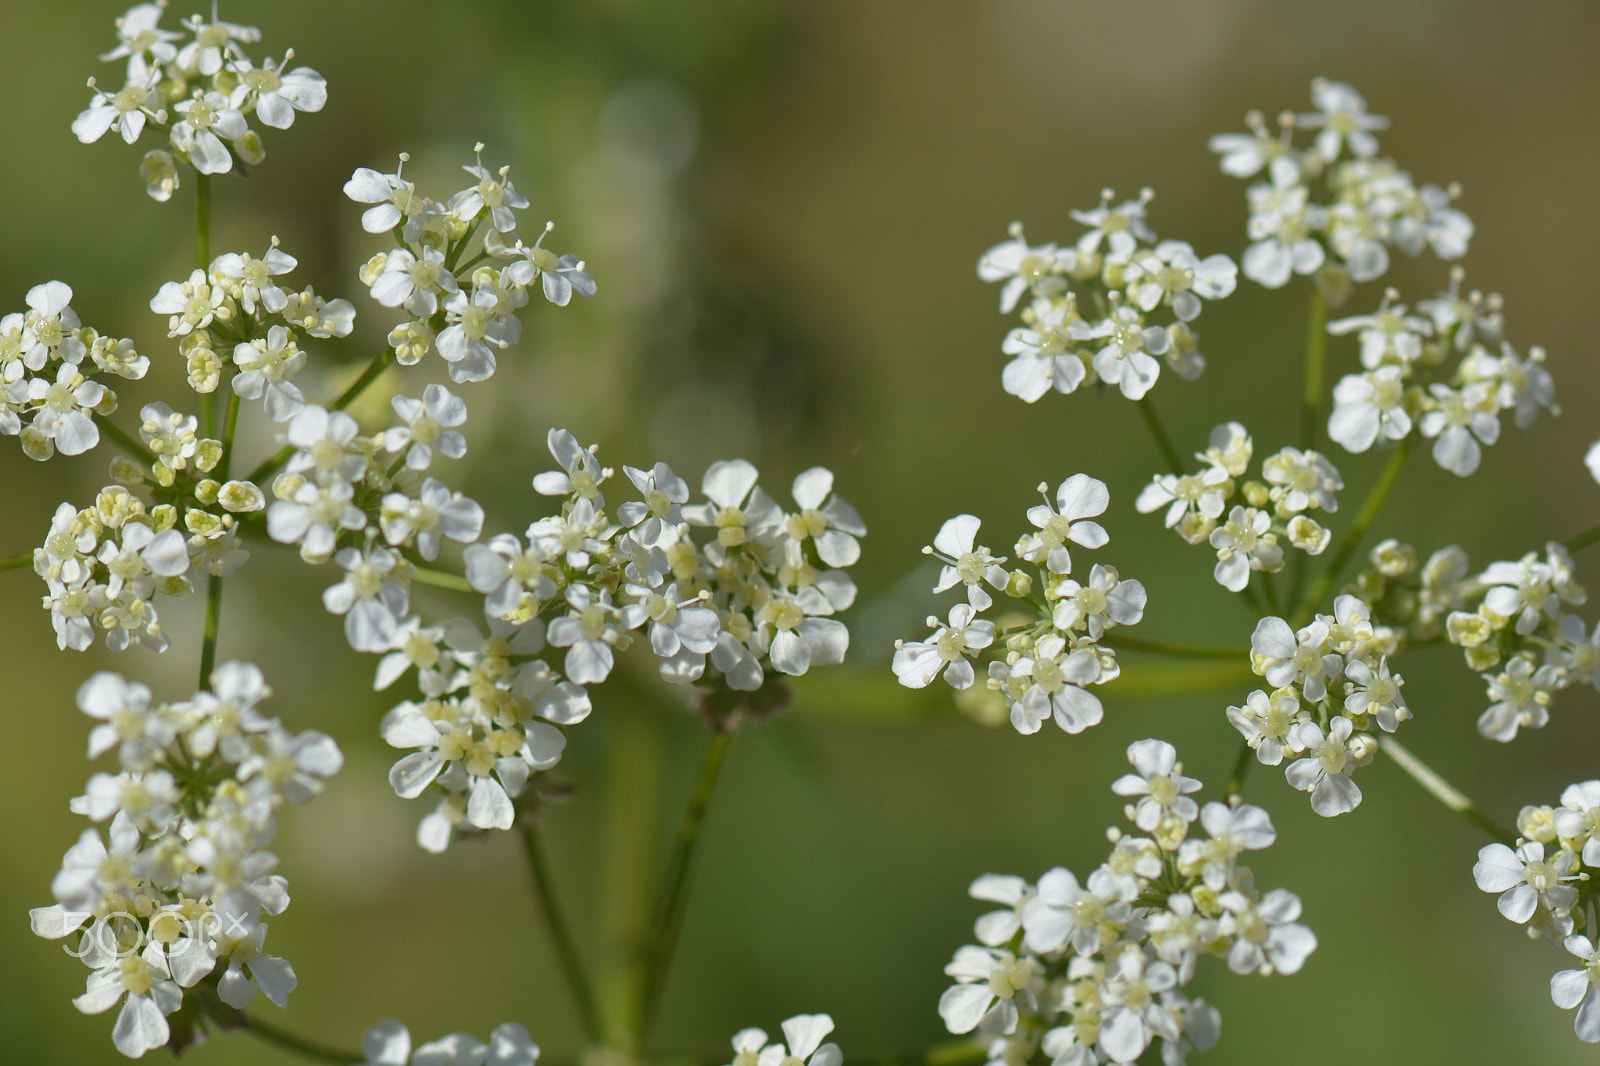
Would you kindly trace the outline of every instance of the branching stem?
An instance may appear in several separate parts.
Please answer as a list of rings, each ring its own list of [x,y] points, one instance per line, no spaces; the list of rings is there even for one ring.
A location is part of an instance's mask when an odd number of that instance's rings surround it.
[[[1137,401],[1137,406],[1161,454],[1163,461],[1167,463],[1170,469],[1169,473],[1180,474],[1183,470],[1183,463],[1176,450],[1170,437],[1148,397],[1144,396]]]
[[[1412,448],[1414,437],[1409,436],[1403,439],[1380,474],[1327,567],[1319,576],[1306,597],[1292,611],[1291,625],[1297,628],[1305,624],[1310,615],[1325,598],[1380,511],[1385,501],[1398,479]]]
[[[1235,647],[1186,644],[1149,640],[1122,635],[1119,631],[1106,634],[1099,643],[1117,649],[1186,658],[1221,659],[1248,659],[1250,651],[1248,646]]]
[[[278,1028],[255,1017],[249,1017],[246,1022],[244,1029],[263,1041],[316,1061],[338,1064],[342,1066],[366,1061],[366,1055],[361,1052],[331,1046]]]
[[[686,909],[693,864],[706,812],[733,736],[732,732],[719,732],[712,735],[687,806],[682,817],[660,890],[656,925],[644,953],[644,985],[637,1022],[640,1028],[638,1044],[643,1047],[664,991],[666,974],[670,966]]]
[[[585,973],[563,910],[559,905],[543,842],[537,815],[530,812],[519,818],[520,835],[527,855],[534,894],[547,930],[550,935],[573,998],[576,1003],[586,1036],[591,1043],[598,1044],[601,1039],[601,1026],[592,987]]]
[[[1509,846],[1514,846],[1518,835],[1488,816],[1475,805],[1469,798],[1392,737],[1386,735],[1379,738],[1380,748],[1405,772],[1431,795],[1449,809],[1477,826],[1494,839]]]
[[[1326,362],[1327,318],[1328,308],[1320,287],[1313,284],[1307,335],[1302,405],[1301,446],[1303,450],[1315,448],[1320,434]]]

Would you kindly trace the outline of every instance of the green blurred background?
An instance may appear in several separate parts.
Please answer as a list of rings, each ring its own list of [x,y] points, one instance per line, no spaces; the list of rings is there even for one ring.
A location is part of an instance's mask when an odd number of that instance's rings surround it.
[[[1596,429],[1593,312],[1600,9],[1589,3],[1181,0],[943,2],[527,0],[225,4],[222,16],[263,28],[257,59],[289,47],[329,79],[328,108],[266,138],[268,160],[248,179],[217,182],[214,249],[259,252],[276,232],[319,292],[353,298],[360,342],[326,351],[327,389],[377,349],[389,318],[363,295],[354,270],[375,247],[339,188],[352,170],[412,153],[410,176],[441,195],[458,188],[475,139],[533,201],[525,231],[555,218],[551,247],[586,257],[600,295],[562,311],[536,305],[493,385],[462,390],[473,413],[470,456],[444,475],[489,508],[489,531],[520,530],[541,507],[526,479],[546,466],[545,428],[563,424],[615,466],[666,460],[692,479],[714,457],[747,456],[778,495],[805,466],[827,464],[868,524],[848,676],[803,685],[795,714],[741,734],[708,821],[704,861],[663,1010],[660,1045],[716,1060],[737,1028],[827,1010],[850,1059],[914,1050],[945,1038],[935,1008],[945,964],[983,908],[963,895],[974,875],[1096,865],[1120,806],[1108,790],[1130,740],[1160,734],[1218,794],[1237,743],[1221,712],[1243,689],[1142,703],[1108,697],[1107,721],[1081,737],[984,729],[955,715],[946,689],[914,698],[894,688],[886,665],[893,636],[920,635],[932,580],[918,552],[950,514],[976,512],[997,549],[1021,531],[1034,486],[1085,469],[1111,484],[1108,560],[1150,588],[1145,638],[1243,641],[1252,622],[1208,576],[1211,564],[1131,506],[1159,460],[1127,402],[1084,394],[1023,405],[999,389],[1004,320],[972,267],[1018,218],[1034,241],[1075,239],[1067,210],[1151,184],[1155,230],[1210,251],[1242,252],[1244,184],[1219,174],[1206,138],[1241,128],[1245,110],[1305,110],[1314,74],[1352,81],[1393,124],[1382,145],[1422,182],[1460,181],[1476,227],[1467,282],[1504,293],[1511,340],[1548,348],[1565,416],[1506,436],[1467,482],[1417,456],[1379,529],[1430,549],[1459,540],[1482,565],[1592,526],[1600,493],[1579,462]],[[349,1047],[380,1017],[399,1016],[419,1040],[521,1020],[550,1053],[570,1061],[579,1031],[528,897],[516,841],[502,836],[426,856],[411,841],[422,810],[389,790],[369,659],[349,654],[317,594],[333,577],[263,549],[225,595],[221,656],[254,658],[274,685],[273,714],[336,735],[349,763],[314,806],[283,815],[277,849],[296,900],[268,941],[300,974],[290,1013],[257,1007],[283,1026]],[[1237,978],[1208,962],[1191,988],[1221,1007],[1224,1039],[1201,1063],[1593,1061],[1546,990],[1565,954],[1525,940],[1470,880],[1479,837],[1382,761],[1358,777],[1367,799],[1355,814],[1325,822],[1270,769],[1253,773],[1245,794],[1273,811],[1281,842],[1253,863],[1261,884],[1298,891],[1322,946],[1295,978]],[[147,300],[193,258],[190,190],[163,206],[144,197],[135,151],[112,139],[81,147],[68,130],[109,47],[118,3],[6,4],[0,202],[8,206],[0,310],[20,309],[30,285],[66,279],[85,323],[136,339],[162,366],[122,391],[126,416],[152,398],[182,403],[181,371]],[[0,1060],[114,1063],[109,1021],[73,1010],[86,970],[26,930],[81,822],[65,806],[91,772],[72,692],[95,668],[121,669],[175,699],[194,690],[196,606],[163,605],[177,644],[167,656],[57,653],[32,574],[3,574],[8,767],[0,777]],[[654,862],[704,743],[689,712],[633,687],[574,730],[565,771],[578,788],[549,830],[561,883],[591,961]],[[1550,727],[1504,749],[1475,735],[1483,688],[1448,652],[1421,652],[1399,662],[1416,716],[1403,738],[1501,819],[1600,772],[1594,693],[1563,692]],[[1197,384],[1166,377],[1152,395],[1185,453],[1219,420],[1245,420],[1262,455],[1294,437],[1306,286],[1269,294],[1250,282],[1197,321],[1212,366]],[[109,454],[34,464],[4,447],[0,557],[39,543],[56,502],[92,499]],[[193,1063],[289,1061],[288,1055],[235,1035],[192,1052]],[[1426,258],[1390,272],[1408,300],[1434,294],[1447,268]],[[1378,464],[1337,453],[1352,511]],[[417,593],[435,616],[471,602]],[[1333,346],[1335,375],[1355,362],[1350,342]],[[601,844],[612,831],[645,847],[633,854]],[[1154,674],[1127,656],[1126,688]],[[255,424],[245,449],[265,453],[269,431]],[[1366,286],[1350,310],[1371,310],[1380,291]]]

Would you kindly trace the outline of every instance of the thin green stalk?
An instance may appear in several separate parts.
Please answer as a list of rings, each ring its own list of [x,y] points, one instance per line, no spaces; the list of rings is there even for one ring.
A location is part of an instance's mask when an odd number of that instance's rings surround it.
[[[231,389],[227,405],[222,441],[222,453],[217,468],[219,480],[227,481],[231,467],[231,461],[240,409],[241,397]]]
[[[211,198],[210,175],[197,172],[195,186],[196,192],[196,266],[201,269],[208,269],[211,261],[210,246],[210,220]]]
[[[285,1031],[254,1017],[248,1017],[244,1026],[245,1030],[265,1042],[296,1053],[312,1060],[338,1064],[342,1066],[366,1061],[366,1055],[361,1052],[332,1046]]]
[[[1403,770],[1444,806],[1476,825],[1494,839],[1509,846],[1514,846],[1518,835],[1482,812],[1471,800],[1392,737],[1386,735],[1379,738],[1380,748]]]
[[[659,895],[658,919],[651,939],[646,946],[641,1008],[637,1016],[639,1046],[644,1046],[665,988],[665,980],[682,926],[693,864],[706,812],[733,736],[732,731],[712,735],[687,806],[682,817]]]
[[[1600,524],[1563,542],[1563,546],[1571,553],[1575,553],[1595,543],[1600,541]]]
[[[519,821],[520,833],[528,859],[533,890],[547,930],[555,947],[571,993],[577,1005],[586,1037],[593,1045],[601,1041],[601,1025],[590,982],[586,976],[563,911],[558,903],[537,817],[526,813]]]
[[[855,1063],[855,1066],[971,1066],[984,1062],[987,1057],[987,1050],[981,1042],[968,1039],[962,1039],[938,1044],[921,1052],[887,1056]]]
[[[1226,795],[1231,800],[1242,795],[1242,785],[1252,763],[1256,761],[1253,757],[1255,751],[1246,740],[1241,745],[1230,774]]]
[[[414,582],[457,591],[468,592],[473,591],[471,586],[464,577],[447,572],[424,567],[415,567],[412,576]]]
[[[107,436],[148,466],[154,463],[154,456],[143,442],[130,435],[105,416],[97,414],[93,416],[96,424]]]
[[[1144,395],[1136,403],[1145,423],[1151,434],[1164,461],[1168,464],[1170,473],[1178,474],[1183,472],[1184,465],[1175,448],[1171,439],[1148,397]]]
[[[199,687],[203,689],[208,688],[210,683],[209,679],[215,665],[222,591],[222,578],[217,574],[208,575],[204,630],[199,673]]]
[[[1227,659],[1248,659],[1250,648],[1246,646],[1235,647],[1188,644],[1149,640],[1122,635],[1119,631],[1105,634],[1100,643],[1116,649],[1151,653],[1184,658]]]
[[[1281,612],[1274,581],[1270,572],[1262,571],[1261,580],[1267,612],[1278,616]]]
[[[343,410],[356,400],[391,364],[395,356],[394,347],[386,347],[368,366],[358,378],[329,406],[330,410]],[[283,466],[294,455],[295,448],[287,444],[252,470],[247,480],[259,485]]]
[[[1409,436],[1401,441],[1366,498],[1342,541],[1325,570],[1321,573],[1308,594],[1292,611],[1291,624],[1297,627],[1303,625],[1310,615],[1327,595],[1379,512],[1398,479],[1414,443],[1414,436]]]
[[[1307,337],[1302,405],[1301,448],[1306,449],[1314,448],[1320,435],[1326,361],[1326,325],[1328,309],[1320,287],[1313,285]]]
[[[32,566],[34,552],[30,551],[14,556],[0,559],[0,572]]]

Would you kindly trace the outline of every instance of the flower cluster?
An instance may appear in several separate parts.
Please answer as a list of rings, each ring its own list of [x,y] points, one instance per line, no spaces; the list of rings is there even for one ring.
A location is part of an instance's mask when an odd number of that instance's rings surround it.
[[[1512,741],[1520,728],[1543,728],[1555,691],[1579,682],[1595,685],[1600,667],[1600,644],[1581,619],[1565,608],[1586,603],[1586,590],[1576,581],[1572,557],[1559,543],[1548,543],[1543,558],[1532,552],[1515,561],[1496,561],[1480,573],[1471,571],[1467,554],[1455,545],[1440,550],[1419,567],[1417,553],[1409,546],[1388,540],[1372,550],[1372,566],[1359,577],[1355,586],[1373,606],[1374,615],[1397,627],[1412,642],[1446,641],[1462,649],[1467,666],[1482,675],[1491,704],[1477,720],[1480,734],[1499,741]]]
[[[325,300],[309,287],[298,291],[281,285],[275,280],[297,267],[297,260],[280,249],[276,237],[260,259],[246,253],[226,253],[215,258],[207,269],[195,269],[186,280],[165,282],[150,303],[151,310],[168,318],[168,337],[176,339],[185,361],[189,386],[199,395],[213,394],[227,374],[233,393],[242,399],[261,400],[267,417],[274,422],[287,422],[305,406],[304,394],[293,378],[306,366],[307,354],[301,347],[302,335],[320,339],[349,336],[353,328],[355,309],[344,299]]]
[[[567,741],[560,727],[581,722],[592,710],[586,687],[606,681],[620,653],[643,631],[664,680],[681,685],[703,680],[709,670],[732,690],[751,693],[767,683],[767,670],[794,676],[844,659],[849,631],[831,615],[853,603],[857,589],[841,568],[855,563],[864,526],[852,507],[832,493],[832,474],[819,466],[799,475],[792,484],[797,511],[787,513],[757,485],[758,470],[743,459],[713,464],[701,483],[706,502],[690,503],[687,484],[662,463],[650,469],[623,468],[641,499],[623,502],[610,517],[602,488],[612,474],[566,430],[552,430],[548,446],[561,468],[534,478],[535,490],[562,499],[559,512],[531,523],[522,537],[502,532],[464,552],[466,580],[482,596],[489,634],[464,617],[433,627],[408,618],[385,648],[377,683],[383,688],[415,664],[423,700],[400,702],[385,719],[383,735],[392,746],[414,750],[395,764],[390,781],[400,795],[412,799],[431,787],[441,800],[419,829],[419,843],[435,852],[447,846],[452,829],[510,828],[516,815],[512,801],[527,788],[531,774],[555,766]],[[713,532],[702,544],[692,536],[696,528]]]
[[[1031,404],[1051,389],[1069,394],[1087,382],[1115,385],[1131,400],[1143,397],[1159,377],[1163,359],[1180,377],[1197,378],[1206,364],[1190,324],[1202,311],[1202,301],[1227,297],[1235,289],[1237,268],[1225,254],[1200,258],[1189,244],[1174,240],[1158,241],[1146,221],[1146,207],[1152,195],[1147,188],[1139,198],[1112,207],[1114,195],[1107,189],[1098,208],[1071,214],[1088,229],[1072,246],[1029,245],[1019,222],[1011,227],[1011,239],[990,249],[978,260],[978,274],[984,281],[1002,282],[1001,311],[1008,314],[1021,304],[1023,325],[1008,332],[1001,349],[1012,358],[1001,376],[1005,390]],[[1164,307],[1171,316],[1169,323],[1155,320]]]
[[[1335,600],[1333,616],[1321,615],[1297,631],[1283,618],[1268,616],[1258,623],[1251,638],[1251,666],[1272,688],[1251,692],[1242,706],[1228,708],[1227,715],[1263,765],[1279,766],[1287,756],[1296,758],[1284,769],[1290,785],[1309,794],[1313,809],[1325,818],[1350,811],[1361,803],[1361,791],[1349,775],[1372,760],[1378,746],[1373,729],[1391,733],[1412,715],[1402,695],[1403,677],[1390,671],[1388,659],[1398,648],[1399,634],[1387,627],[1373,624],[1371,606],[1357,596],[1345,593]]]
[[[1282,114],[1279,133],[1270,132],[1257,111],[1246,116],[1250,134],[1221,134],[1211,138],[1210,148],[1221,155],[1221,170],[1238,178],[1267,177],[1249,188],[1248,247],[1242,259],[1243,274],[1267,288],[1281,288],[1294,274],[1314,276],[1333,305],[1341,305],[1352,283],[1374,280],[1388,271],[1391,247],[1413,256],[1430,247],[1442,259],[1462,257],[1474,230],[1469,218],[1451,205],[1459,190],[1416,184],[1392,160],[1376,158],[1378,144],[1371,131],[1388,127],[1388,119],[1368,114],[1365,100],[1348,84],[1319,79],[1312,83],[1313,114]],[[1311,145],[1297,148],[1292,142],[1297,129],[1317,130]]]
[[[1004,656],[989,661],[987,687],[1005,701],[1012,725],[1022,734],[1036,733],[1048,717],[1067,733],[1077,733],[1101,721],[1103,710],[1099,699],[1086,687],[1113,681],[1121,672],[1112,648],[1101,642],[1109,628],[1140,622],[1148,596],[1139,580],[1123,580],[1113,566],[1094,564],[1083,582],[1073,578],[1069,543],[1097,549],[1110,540],[1102,525],[1092,520],[1107,508],[1110,496],[1104,483],[1081,472],[1066,479],[1057,489],[1053,506],[1046,485],[1038,486],[1046,501],[1029,509],[1028,518],[1038,531],[1020,537],[1014,549],[1018,558],[1034,565],[1038,581],[1023,568],[1005,569],[1005,560],[975,542],[981,519],[971,515],[960,515],[944,523],[933,545],[923,550],[945,563],[935,593],[963,584],[968,601],[951,607],[946,624],[929,617],[934,633],[925,641],[897,642],[892,666],[902,686],[923,689],[941,674],[958,691],[972,686],[977,675],[970,661],[1003,637]],[[1003,631],[979,615],[994,603],[986,585],[1031,608],[1034,615]]]
[[[363,1037],[364,1066],[535,1066],[541,1051],[524,1026],[514,1023],[506,1023],[496,1027],[487,1045],[468,1033],[456,1033],[414,1048],[408,1028],[396,1020],[386,1020],[369,1029]]]
[[[1542,937],[1562,946],[1580,961],[1577,968],[1560,971],[1551,977],[1550,990],[1555,1005],[1564,1009],[1578,1008],[1574,1028],[1580,1040],[1600,1043],[1600,949],[1594,940],[1593,925],[1600,888],[1592,873],[1600,870],[1600,779],[1571,785],[1562,792],[1560,806],[1524,806],[1517,819],[1518,837],[1513,847],[1497,842],[1481,848],[1472,875],[1482,891],[1498,894],[1497,907],[1507,919],[1526,926],[1530,937]],[[1575,934],[1576,929],[1588,926],[1588,935]]]
[[[259,991],[281,1007],[297,982],[289,962],[264,953],[265,917],[282,913],[290,898],[269,846],[275,831],[274,812],[286,802],[304,803],[343,765],[334,740],[313,730],[293,735],[257,707],[270,693],[258,668],[245,662],[220,664],[210,677],[210,689],[178,703],[153,704],[149,688],[111,673],[94,674],[78,691],[78,707],[98,723],[89,734],[89,758],[116,750],[119,773],[96,773],[71,808],[96,823],[109,822],[109,848],[99,829],[87,829],[67,854],[51,888],[58,903],[31,911],[33,931],[52,940],[77,935],[73,952],[91,969],[86,992],[73,1002],[83,1013],[101,1013],[124,1000],[112,1037],[117,1050],[134,1058],[169,1041],[168,1016],[181,1008],[184,990],[210,978],[221,1001],[240,1009]]]
[[[1525,359],[1503,338],[1499,296],[1459,292],[1464,273],[1458,266],[1452,272],[1449,290],[1417,307],[1422,314],[1410,314],[1394,289],[1387,290],[1376,312],[1332,321],[1327,328],[1333,334],[1357,334],[1363,372],[1345,375],[1332,391],[1334,404],[1328,425],[1329,436],[1353,453],[1364,452],[1380,439],[1399,442],[1414,430],[1434,442],[1431,455],[1440,466],[1462,477],[1472,474],[1480,464],[1482,448],[1499,440],[1501,411],[1513,411],[1518,428],[1530,428],[1542,408],[1556,412],[1552,377],[1543,366],[1544,352],[1535,346]],[[1458,355],[1453,374],[1445,374],[1443,364]]]
[[[1083,882],[1065,867],[1054,867],[1032,885],[1017,876],[983,876],[971,885],[972,897],[1002,905],[976,922],[979,944],[960,948],[945,972],[958,982],[941,995],[939,1011],[951,1033],[978,1032],[989,1041],[990,1062],[1027,1062],[1042,1050],[1056,1066],[1084,1066],[1135,1061],[1160,1037],[1165,1062],[1181,1062],[1187,1049],[1209,1047],[1218,1037],[1221,1017],[1212,1006],[1183,992],[1202,955],[1216,955],[1238,974],[1296,973],[1316,946],[1316,936],[1300,923],[1300,899],[1283,888],[1261,894],[1240,855],[1272,845],[1276,835],[1267,812],[1255,806],[1194,802],[1202,783],[1185,775],[1172,745],[1150,738],[1130,745],[1127,756],[1135,771],[1116,780],[1112,790],[1130,799],[1125,812],[1138,834],[1109,830],[1113,851]],[[1204,835],[1190,836],[1197,821]]]
[[[834,1021],[826,1014],[792,1016],[781,1024],[786,1042],[768,1043],[768,1035],[765,1030],[753,1027],[742,1030],[731,1039],[734,1054],[730,1066],[842,1066],[842,1052],[836,1044],[822,1042],[834,1029]]]
[[[59,504],[43,546],[34,550],[34,570],[46,582],[48,593],[43,599],[62,649],[87,650],[100,632],[107,647],[119,652],[135,641],[160,652],[170,645],[152,599],[157,592],[178,597],[192,591],[191,573],[229,574],[248,556],[241,546],[234,513],[258,510],[264,504],[259,490],[247,482],[231,481],[223,485],[205,477],[196,482],[191,506],[181,508],[169,502],[149,507],[125,486],[138,476],[130,461],[123,461],[125,484],[103,488],[92,506],[80,510],[67,503]],[[147,405],[147,423],[158,420],[165,405]],[[197,472],[205,473],[215,454],[196,463]]]
[[[386,174],[367,168],[357,169],[344,191],[355,202],[373,205],[363,213],[362,227],[371,234],[393,233],[400,246],[374,255],[361,269],[361,278],[380,305],[405,310],[409,317],[392,329],[388,337],[398,363],[411,366],[435,349],[448,364],[452,381],[484,381],[496,371],[496,352],[517,343],[522,327],[514,311],[528,303],[528,290],[538,282],[548,302],[565,307],[574,293],[590,297],[597,289],[581,261],[570,255],[559,255],[541,246],[554,224],[549,222],[530,246],[518,235],[515,210],[529,207],[529,201],[510,183],[508,166],[495,173],[482,166],[480,142],[478,161],[463,168],[475,181],[442,203],[422,195],[403,174],[405,154],[396,173]],[[481,248],[471,239],[482,228]]]
[[[326,84],[320,74],[306,67],[285,70],[294,53],[290,49],[282,62],[267,57],[258,67],[242,47],[260,41],[260,29],[193,15],[183,23],[186,33],[159,27],[165,3],[140,3],[116,20],[118,47],[100,57],[106,61],[126,60],[125,83],[117,92],[104,91],[90,78],[94,99],[72,124],[73,133],[84,143],[93,143],[114,127],[128,145],[137,141],[148,122],[167,128],[168,146],[147,152],[140,166],[150,197],[165,202],[180,185],[180,164],[207,176],[262,163],[266,155],[259,132],[249,126],[252,114],[265,126],[287,130],[298,112],[319,112],[326,102]]]
[[[94,418],[111,414],[118,404],[115,392],[92,377],[95,371],[137,381],[148,371],[149,359],[135,351],[131,340],[103,336],[82,324],[71,307],[72,289],[60,280],[34,286],[25,296],[29,311],[0,316],[0,433],[19,437],[24,453],[35,460],[47,460],[58,451],[71,457],[96,447],[101,434]]]
[[[1227,422],[1212,429],[1206,451],[1195,455],[1205,466],[1196,473],[1158,475],[1140,492],[1135,508],[1144,514],[1165,508],[1165,524],[1190,544],[1209,543],[1218,553],[1213,577],[1224,587],[1236,592],[1246,589],[1253,571],[1275,573],[1283,568],[1283,541],[1312,556],[1323,552],[1332,536],[1308,511],[1334,512],[1337,508],[1336,494],[1344,485],[1338,471],[1328,459],[1316,451],[1286,447],[1261,462],[1261,479],[1240,483],[1253,457],[1253,441],[1241,423]]]

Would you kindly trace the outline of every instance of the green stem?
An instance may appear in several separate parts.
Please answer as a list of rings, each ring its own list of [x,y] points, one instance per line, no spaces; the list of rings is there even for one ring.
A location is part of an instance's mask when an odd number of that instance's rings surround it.
[[[366,1061],[365,1053],[335,1047],[288,1032],[253,1017],[248,1017],[244,1029],[265,1042],[317,1061],[339,1064],[343,1066]]]
[[[1444,806],[1473,823],[1494,839],[1509,846],[1514,846],[1518,835],[1481,811],[1471,800],[1392,737],[1387,735],[1379,738],[1380,748],[1403,770]]]
[[[657,923],[644,955],[644,985],[637,1022],[639,1026],[639,1046],[643,1046],[664,991],[666,977],[681,929],[688,898],[689,881],[705,815],[733,736],[732,731],[712,735],[687,806],[683,814],[661,889]]]
[[[222,454],[216,468],[219,480],[228,481],[232,455],[240,409],[241,397],[230,390],[225,419],[222,441]]]
[[[1322,420],[1322,401],[1325,381],[1327,304],[1319,287],[1313,284],[1307,338],[1302,405],[1301,448],[1306,449],[1314,448],[1319,438]]]
[[[1563,542],[1563,546],[1571,553],[1576,553],[1593,544],[1600,541],[1600,524]]]
[[[1106,634],[1099,643],[1116,649],[1152,653],[1185,658],[1228,659],[1248,659],[1250,648],[1186,644],[1150,640],[1126,636],[1115,632]]]
[[[1253,757],[1254,750],[1246,740],[1241,745],[1230,774],[1226,794],[1230,801],[1242,794],[1242,785],[1252,763],[1256,761]]]
[[[386,347],[368,366],[358,378],[329,406],[329,410],[343,410],[356,400],[391,364],[395,356],[394,347]],[[291,445],[286,445],[252,470],[247,480],[258,485],[277,471],[292,457],[296,449]]]
[[[7,558],[0,559],[0,572],[32,566],[33,552],[31,551]]]
[[[555,947],[572,995],[577,1005],[586,1037],[592,1043],[600,1043],[601,1027],[591,985],[585,974],[564,914],[558,902],[536,814],[526,813],[519,820],[520,833],[528,859],[534,893],[547,929]]]
[[[1275,586],[1270,572],[1262,571],[1261,578],[1266,608],[1270,614],[1277,615],[1281,613]]]
[[[207,593],[203,640],[201,652],[199,679],[199,688],[206,689],[210,683],[209,679],[215,665],[222,591],[222,577],[212,573],[207,580]]]
[[[208,269],[211,261],[210,246],[210,218],[211,198],[210,175],[202,173],[196,173],[196,266],[201,269]]]
[[[130,435],[105,416],[97,414],[93,416],[96,424],[105,434],[148,466],[153,466],[155,457],[142,441]]]
[[[1298,627],[1304,625],[1309,616],[1327,595],[1379,512],[1398,479],[1414,443],[1414,436],[1409,436],[1401,441],[1375,483],[1326,569],[1321,573],[1308,594],[1292,611],[1291,626]]]
[[[887,1056],[855,1063],[854,1066],[974,1066],[985,1061],[988,1052],[982,1043],[969,1039],[961,1039],[936,1045],[918,1053]]]
[[[1171,439],[1148,397],[1144,396],[1137,401],[1138,408],[1159,450],[1164,461],[1168,464],[1170,473],[1179,474],[1183,472],[1184,465],[1177,452]]]
[[[468,592],[473,591],[471,586],[464,577],[447,572],[424,567],[415,567],[411,579],[416,583],[425,584],[457,591]]]

